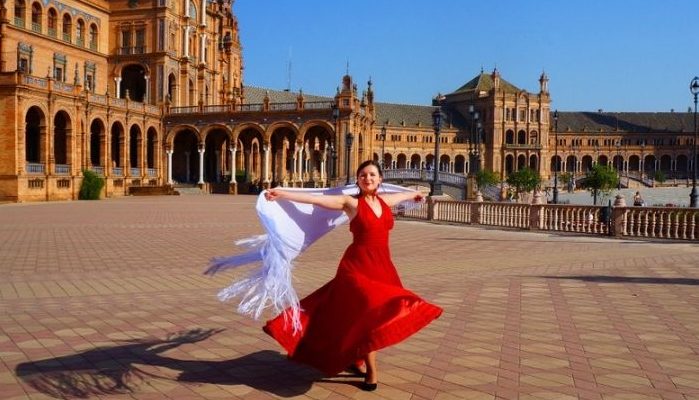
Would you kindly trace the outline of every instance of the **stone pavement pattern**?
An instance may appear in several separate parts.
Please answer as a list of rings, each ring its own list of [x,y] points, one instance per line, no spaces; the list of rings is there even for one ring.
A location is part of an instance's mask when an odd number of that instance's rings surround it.
[[[232,304],[218,303],[215,292],[243,272],[227,272],[210,279],[201,274],[210,256],[234,253],[233,240],[260,232],[250,196],[176,196],[36,204],[8,204],[0,206],[0,399],[94,398],[107,399],[262,399],[285,398],[318,399],[699,399],[699,245],[679,242],[629,241],[399,221],[392,235],[394,260],[406,286],[445,309],[442,317],[403,343],[379,352],[380,386],[375,393],[360,392],[357,378],[346,376],[323,378],[309,368],[286,361],[277,344],[261,332],[261,323],[237,315]],[[300,258],[295,273],[299,294],[307,294],[332,277],[338,259],[351,237],[344,226],[319,241]]]

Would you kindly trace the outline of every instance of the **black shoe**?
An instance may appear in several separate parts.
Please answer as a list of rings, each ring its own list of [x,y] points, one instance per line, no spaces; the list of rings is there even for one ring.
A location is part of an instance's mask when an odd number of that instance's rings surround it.
[[[344,370],[351,373],[355,376],[361,377],[365,377],[366,375],[366,373],[360,370],[359,367],[354,364],[353,364],[349,366]]]
[[[360,385],[360,389],[364,391],[375,391],[377,388],[378,384],[376,383],[372,383],[362,382]]]

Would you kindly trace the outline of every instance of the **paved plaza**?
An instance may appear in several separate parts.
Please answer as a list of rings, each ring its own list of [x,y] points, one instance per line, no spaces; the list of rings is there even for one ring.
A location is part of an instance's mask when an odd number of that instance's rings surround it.
[[[262,322],[236,315],[233,304],[219,303],[215,292],[244,271],[222,273],[212,278],[201,275],[210,257],[237,252],[233,240],[262,232],[253,211],[253,196],[173,196],[124,198],[98,201],[0,205],[0,399],[90,398],[109,399],[262,399],[285,398],[316,399],[602,399],[606,400],[699,399],[699,245],[682,242],[620,240],[596,237],[510,231],[399,220],[392,237],[394,260],[407,287],[444,308],[444,315],[409,340],[379,352],[379,390],[372,393],[359,391],[358,378],[346,375],[326,379],[311,369],[288,361],[277,344],[261,331]],[[300,257],[295,275],[299,294],[307,294],[332,277],[341,253],[351,238],[345,225],[321,240]]]

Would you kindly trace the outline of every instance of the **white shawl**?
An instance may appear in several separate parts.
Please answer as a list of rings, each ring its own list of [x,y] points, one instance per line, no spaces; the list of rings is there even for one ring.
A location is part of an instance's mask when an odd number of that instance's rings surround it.
[[[240,296],[241,300],[238,306],[238,312],[258,319],[265,309],[271,307],[276,315],[288,308],[291,309],[292,323],[295,333],[301,328],[299,313],[299,300],[291,281],[292,261],[313,243],[336,227],[348,221],[348,216],[342,211],[330,210],[317,206],[282,200],[276,201],[266,201],[263,191],[257,198],[256,211],[266,233],[237,241],[236,244],[250,248],[246,253],[213,259],[205,274],[212,275],[220,271],[250,263],[262,261],[261,266],[253,270],[246,278],[235,281],[229,286],[221,290],[218,295],[221,302]],[[354,185],[327,189],[283,189],[307,192],[316,195],[358,194],[358,188]],[[409,189],[399,186],[382,183],[378,193],[392,193],[408,191]],[[410,207],[411,201],[404,201],[398,207]]]

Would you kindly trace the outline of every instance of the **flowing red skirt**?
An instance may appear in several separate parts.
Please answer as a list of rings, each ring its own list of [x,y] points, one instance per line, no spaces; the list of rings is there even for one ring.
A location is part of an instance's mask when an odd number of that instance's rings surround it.
[[[441,315],[442,309],[425,301],[402,286],[391,259],[387,244],[379,245],[363,245],[355,243],[349,246],[340,262],[336,276],[323,286],[300,301],[302,330],[294,334],[288,310],[268,322],[263,329],[286,349],[290,359],[312,366],[328,376],[336,375],[348,366],[361,360],[370,352],[398,343],[415,333]]]

